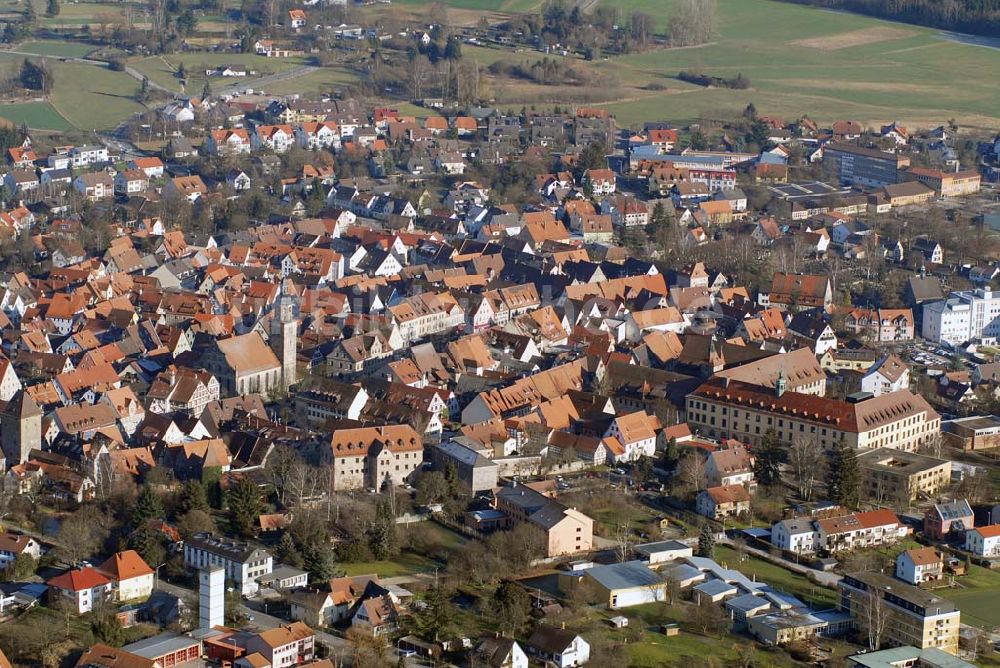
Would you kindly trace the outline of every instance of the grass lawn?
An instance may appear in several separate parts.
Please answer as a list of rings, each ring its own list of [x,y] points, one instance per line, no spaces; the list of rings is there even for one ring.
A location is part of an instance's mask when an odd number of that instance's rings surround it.
[[[114,72],[106,67],[88,64],[55,62],[51,64],[55,77],[55,84],[50,99],[52,106],[79,130],[104,130],[113,128],[121,121],[144,108],[132,98],[140,84],[124,72]]]
[[[322,68],[299,77],[266,85],[266,92],[270,95],[284,95],[298,93],[304,96],[314,95],[318,93],[330,93],[333,89],[356,83],[358,78],[346,68],[334,66]]]
[[[391,560],[347,563],[340,563],[339,567],[349,576],[372,573],[376,573],[383,578],[410,575],[417,573],[432,573],[435,568],[440,568],[445,564],[428,556],[404,549],[399,556]],[[405,531],[419,532],[425,538],[432,537],[437,545],[450,551],[459,547],[469,539],[434,522],[425,521],[406,529],[400,528],[400,542],[405,544]]]
[[[977,626],[990,630],[1000,625],[1000,606],[997,601],[1000,590],[1000,572],[994,571],[973,565],[968,575],[956,578],[956,588],[935,589],[933,593],[956,603],[961,611],[963,623]]]
[[[8,120],[17,125],[25,123],[31,128],[60,131],[72,130],[72,126],[49,102],[27,102],[29,103],[8,104],[0,105],[0,117]]]
[[[17,50],[22,52],[50,56],[73,58],[86,56],[97,48],[93,45],[70,41],[50,40],[36,40],[22,43],[18,45]]]
[[[813,583],[804,576],[790,571],[780,566],[748,554],[744,562],[739,562],[735,551],[725,546],[718,546],[715,551],[715,557],[717,561],[748,576],[767,583],[776,589],[798,597],[808,604],[820,609],[834,607],[836,603],[836,591]]]
[[[606,638],[615,642],[621,642],[624,637],[634,638],[625,646],[629,657],[628,665],[637,668],[656,668],[660,666],[688,666],[694,661],[705,661],[711,659],[721,666],[735,665],[740,647],[753,643],[751,639],[742,636],[726,634],[720,638],[701,635],[688,625],[689,604],[672,606],[660,603],[643,605],[615,611],[615,614],[624,614],[630,621],[628,630],[621,631],[612,629],[603,621],[597,622],[595,628],[603,632]],[[782,667],[798,665],[784,652],[779,650],[770,651],[759,649],[756,654],[758,665]],[[659,631],[659,627],[666,622],[680,623],[681,632],[678,636],[668,637]],[[644,630],[637,640],[634,635],[639,629]]]

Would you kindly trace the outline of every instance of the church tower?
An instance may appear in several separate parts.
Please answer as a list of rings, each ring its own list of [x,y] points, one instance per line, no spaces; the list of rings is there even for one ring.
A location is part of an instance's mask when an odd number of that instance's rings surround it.
[[[42,412],[37,405],[24,390],[20,390],[9,401],[0,416],[0,447],[6,460],[6,468],[26,462],[32,449],[41,449],[41,431]]]
[[[290,279],[285,278],[282,283],[281,291],[277,300],[275,311],[272,315],[270,341],[271,346],[282,365],[282,386],[286,389],[297,382],[297,372],[296,365],[299,309],[297,296]]]

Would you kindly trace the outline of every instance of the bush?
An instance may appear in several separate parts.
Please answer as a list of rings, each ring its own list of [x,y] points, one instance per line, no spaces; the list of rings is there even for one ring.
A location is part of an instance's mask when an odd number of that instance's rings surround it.
[[[121,72],[125,70],[125,63],[123,59],[117,58],[113,58],[108,61],[108,67],[113,71]]]

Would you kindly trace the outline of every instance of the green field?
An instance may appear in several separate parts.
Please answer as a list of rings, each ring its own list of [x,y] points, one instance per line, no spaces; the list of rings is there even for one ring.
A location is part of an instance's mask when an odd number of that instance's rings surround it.
[[[956,588],[938,589],[933,593],[956,603],[961,611],[961,618],[963,623],[991,630],[1000,625],[1000,608],[997,604],[997,598],[1000,591],[1000,572],[990,570],[977,566],[972,566],[968,575],[956,578]]]
[[[78,58],[83,57],[95,50],[96,46],[77,42],[49,40],[35,40],[22,43],[18,45],[17,50],[21,52],[48,56],[72,58]]]
[[[133,99],[139,83],[124,72],[115,72],[104,66],[85,64],[54,62],[52,66],[55,77],[55,84],[50,99],[52,104],[72,125],[81,130],[105,130],[114,128],[119,122],[144,108]]]
[[[26,102],[28,103],[6,104],[0,105],[0,116],[18,125],[25,123],[30,127],[36,129],[63,131],[72,129],[72,125],[48,102]]]
[[[1000,50],[946,41],[935,30],[769,0],[718,0],[720,35],[713,43],[693,48],[659,49],[588,64],[575,58],[576,66],[604,73],[610,82],[607,101],[598,104],[612,111],[623,126],[650,120],[686,121],[734,115],[752,101],[760,112],[792,119],[806,114],[820,122],[848,118],[870,125],[898,120],[919,127],[936,126],[954,117],[959,124],[993,129],[1000,128],[1000,87],[995,76],[984,75],[1000,71]],[[559,104],[561,90],[516,82],[502,84],[502,105],[514,108],[521,103],[539,103]],[[707,74],[732,77],[741,72],[750,78],[751,90],[706,89],[679,81],[676,77],[681,70],[699,70]],[[659,28],[664,30],[676,0],[601,0],[626,10],[644,11],[660,19]],[[497,59],[531,61],[544,57],[539,52],[462,48],[484,66]],[[448,0],[449,7],[474,8],[483,4],[478,0]],[[521,9],[534,10],[541,4],[536,0],[515,0]],[[507,1],[489,9],[509,10]]]

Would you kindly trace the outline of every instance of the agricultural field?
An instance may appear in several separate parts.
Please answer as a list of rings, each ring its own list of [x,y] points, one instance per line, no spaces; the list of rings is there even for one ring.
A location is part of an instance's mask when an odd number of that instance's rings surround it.
[[[29,127],[44,130],[64,131],[72,129],[72,125],[48,102],[25,102],[27,103],[6,104],[0,105],[0,117],[16,125],[26,123]]]
[[[17,51],[21,53],[62,58],[83,58],[98,48],[93,45],[65,40],[31,40],[18,45]]]
[[[616,85],[601,88],[608,94],[595,103],[612,111],[624,126],[655,119],[680,122],[735,114],[751,101],[762,112],[791,118],[806,114],[821,122],[847,117],[869,124],[898,120],[917,126],[936,125],[952,117],[962,125],[1000,129],[1000,87],[983,73],[1000,71],[1000,49],[969,45],[945,38],[936,30],[767,0],[719,0],[719,36],[714,42],[698,47],[660,49],[589,63],[573,56],[574,66],[604,75]],[[516,81],[489,79],[500,105],[515,108],[525,104],[555,104],[566,101],[564,90]],[[750,90],[707,89],[677,80],[680,70],[698,70],[706,74],[731,77],[741,72],[751,79]],[[665,33],[675,0],[600,0],[627,11],[644,11],[657,18],[657,28]],[[537,11],[538,0],[509,0],[498,4],[472,0],[448,0],[445,4],[464,14],[481,5],[483,11]],[[497,59],[534,62],[544,56],[537,52],[465,47],[463,51],[485,66]]]
[[[123,72],[115,72],[104,66],[76,63],[51,62],[55,83],[50,99],[53,107],[75,127],[82,130],[109,130],[131,115],[144,109],[133,98],[139,83]]]

